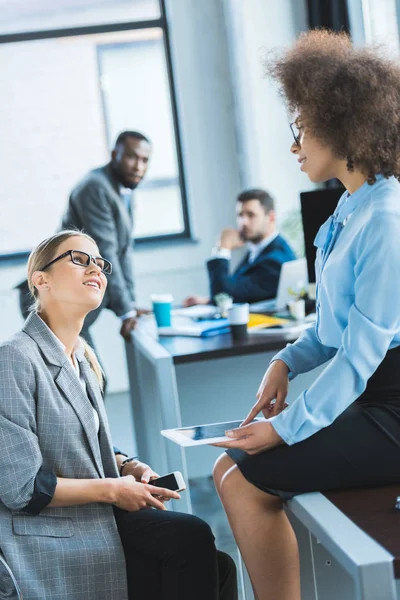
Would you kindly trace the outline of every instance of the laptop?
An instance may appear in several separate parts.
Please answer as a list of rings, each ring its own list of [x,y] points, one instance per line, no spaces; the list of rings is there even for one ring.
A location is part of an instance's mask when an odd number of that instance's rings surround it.
[[[305,258],[295,260],[283,263],[281,269],[276,298],[250,304],[250,312],[256,313],[259,312],[276,312],[285,310],[288,303],[294,299],[289,292],[289,288],[297,288],[300,284],[303,288],[307,286],[308,282],[307,263]]]

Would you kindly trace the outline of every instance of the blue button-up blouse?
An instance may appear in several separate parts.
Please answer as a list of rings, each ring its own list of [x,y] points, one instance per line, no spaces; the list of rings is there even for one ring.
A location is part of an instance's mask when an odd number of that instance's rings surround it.
[[[318,247],[316,265],[317,293],[317,320],[315,326],[308,328],[299,339],[278,353],[273,360],[280,359],[288,365],[291,379],[332,359],[310,388],[305,391],[280,414],[270,419],[271,424],[287,444],[293,444],[303,440],[330,424],[363,393],[370,378],[382,361],[388,350],[400,345],[400,183],[393,177],[386,179],[379,175],[374,185],[366,183],[351,195],[346,191],[340,200],[335,215],[346,214],[345,205],[350,208],[331,249]],[[322,246],[327,236],[326,223],[316,237],[316,245]],[[322,245],[317,242],[322,238]]]

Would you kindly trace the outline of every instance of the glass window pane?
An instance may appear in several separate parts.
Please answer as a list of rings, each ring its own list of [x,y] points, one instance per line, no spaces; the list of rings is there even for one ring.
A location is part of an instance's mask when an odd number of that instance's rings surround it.
[[[103,93],[108,139],[113,142],[120,131],[127,129],[138,130],[150,138],[153,144],[153,153],[146,178],[135,193],[135,202],[138,215],[135,237],[158,235],[162,233],[181,233],[184,229],[181,198],[178,183],[178,166],[169,87],[162,34],[162,29],[143,30],[141,39],[129,42],[102,45],[98,47],[101,84]]]
[[[2,140],[0,147],[0,162],[2,166],[2,179],[0,189],[0,204],[2,211],[0,222],[0,255],[31,249],[40,241],[58,229],[71,189],[86,172],[109,161],[111,149],[107,139],[99,77],[97,48],[105,45],[138,43],[148,38],[147,30],[43,40],[0,45],[0,105]],[[172,128],[167,84],[158,90],[155,80],[148,83],[156,86],[157,97],[149,101],[149,90],[142,82],[145,71],[134,62],[129,68],[122,57],[127,72],[118,68],[118,61],[111,62],[118,72],[118,77],[109,69],[111,83],[125,77],[129,85],[125,92],[131,94],[131,81],[140,92],[130,104],[132,111],[119,117],[111,107],[108,138],[113,144],[117,130],[132,128],[143,130],[154,142],[154,159],[149,169],[148,176],[135,192],[137,208],[137,234],[145,236],[166,233],[176,233],[183,230],[180,194]],[[154,75],[158,82],[163,79],[159,69]],[[152,80],[154,74],[149,70],[147,79]],[[151,52],[147,68],[152,69],[151,56]],[[162,39],[158,32],[157,44]]]
[[[29,2],[25,0],[0,0],[0,34],[6,34],[30,31],[50,30],[75,27],[156,19],[160,17],[160,9],[159,0],[36,0]]]
[[[176,181],[171,180],[171,184],[160,187],[138,188],[135,194],[135,238],[141,238],[181,233],[184,228],[180,188]]]
[[[364,23],[367,43],[381,44],[385,46],[392,55],[397,56],[400,51],[398,22],[397,24],[396,0],[368,0],[363,3]]]

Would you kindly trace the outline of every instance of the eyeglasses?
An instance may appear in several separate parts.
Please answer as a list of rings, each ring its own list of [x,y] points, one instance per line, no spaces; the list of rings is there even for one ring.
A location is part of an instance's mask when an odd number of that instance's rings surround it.
[[[51,261],[39,270],[43,271],[51,265],[69,255],[71,257],[71,261],[75,264],[82,267],[88,267],[92,261],[101,271],[107,275],[110,275],[112,272],[112,265],[110,261],[99,256],[93,256],[85,252],[81,251],[73,250],[69,250]]]
[[[294,141],[297,146],[301,146],[301,142],[302,134],[301,129],[296,123],[296,121],[289,123],[290,128],[294,139]]]

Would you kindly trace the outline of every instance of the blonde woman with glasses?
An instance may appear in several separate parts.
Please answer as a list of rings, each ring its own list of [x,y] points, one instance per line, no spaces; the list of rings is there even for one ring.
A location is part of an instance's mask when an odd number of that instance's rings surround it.
[[[180,497],[176,492],[151,486],[151,479],[156,476],[149,466],[137,460],[124,461],[125,456],[113,450],[101,392],[103,380],[100,367],[94,353],[79,336],[86,314],[100,306],[112,267],[108,260],[101,257],[93,238],[76,231],[63,231],[41,243],[31,254],[28,263],[28,280],[36,305],[19,333],[0,345],[0,547],[21,588],[24,600],[89,600],[216,599],[233,600],[237,598],[235,567],[231,558],[216,550],[212,533],[208,525],[195,516],[165,511],[164,500]]]

